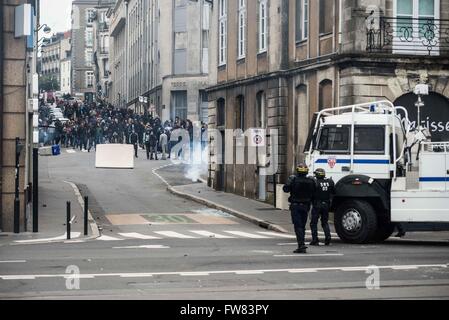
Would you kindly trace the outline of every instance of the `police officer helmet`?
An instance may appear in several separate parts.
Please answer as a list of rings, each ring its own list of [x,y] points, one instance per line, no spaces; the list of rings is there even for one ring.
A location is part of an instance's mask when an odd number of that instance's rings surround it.
[[[307,175],[309,173],[309,169],[307,165],[303,163],[299,164],[296,168],[296,172],[301,175]]]
[[[325,179],[324,178],[326,177],[326,173],[324,169],[320,168],[316,169],[314,173],[317,178]]]

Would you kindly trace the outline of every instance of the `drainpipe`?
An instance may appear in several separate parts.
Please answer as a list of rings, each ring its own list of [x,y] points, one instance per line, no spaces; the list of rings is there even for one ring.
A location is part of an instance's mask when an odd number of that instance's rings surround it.
[[[3,23],[0,23],[0,70],[3,70],[4,50],[3,36],[4,6],[4,1],[0,0],[0,19]],[[2,181],[3,163],[3,139],[2,130],[0,130],[0,197],[2,197],[3,191]],[[0,127],[3,127],[3,106],[4,102],[3,85],[3,72],[0,72]],[[3,218],[3,213],[2,202],[0,198],[0,230],[4,229],[2,224]]]

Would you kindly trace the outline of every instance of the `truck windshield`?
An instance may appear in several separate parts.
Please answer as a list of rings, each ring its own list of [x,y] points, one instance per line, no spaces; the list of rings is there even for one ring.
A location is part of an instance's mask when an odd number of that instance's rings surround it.
[[[318,147],[319,150],[327,152],[349,152],[349,138],[350,128],[347,126],[326,126],[322,128],[319,142]]]

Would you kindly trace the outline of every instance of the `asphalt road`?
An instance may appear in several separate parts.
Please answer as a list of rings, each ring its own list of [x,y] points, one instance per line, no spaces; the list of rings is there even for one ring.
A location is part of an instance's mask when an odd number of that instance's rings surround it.
[[[94,154],[80,153],[68,154],[64,151],[60,157],[41,158],[41,165],[48,167],[48,176],[41,178],[73,182],[80,186],[83,193],[89,195],[94,216],[102,230],[102,237],[96,240],[67,243],[37,244],[5,244],[0,247],[0,299],[231,299],[414,299],[449,299],[449,246],[434,243],[406,242],[392,242],[374,245],[351,245],[335,242],[329,247],[311,247],[307,255],[294,255],[295,239],[290,235],[272,233],[242,220],[175,196],[166,191],[166,184],[151,171],[169,162],[146,161],[142,152],[134,170],[98,170],[94,168]],[[165,168],[158,173],[169,183],[191,183],[179,168]],[[73,270],[80,272],[79,289],[76,281],[69,277]]]

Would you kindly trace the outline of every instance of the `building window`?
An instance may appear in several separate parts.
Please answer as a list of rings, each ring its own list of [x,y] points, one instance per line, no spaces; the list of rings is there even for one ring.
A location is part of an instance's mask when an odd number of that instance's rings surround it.
[[[86,47],[93,47],[93,29],[91,28],[87,28],[85,32],[85,41]]]
[[[333,105],[332,100],[333,102],[332,81],[330,80],[326,79],[322,81],[321,81],[319,85],[319,109],[320,111],[327,108],[332,108]]]
[[[309,0],[296,0],[296,42],[299,42],[304,40],[308,38],[308,33],[309,11]]]
[[[93,88],[94,80],[94,75],[93,71],[87,71],[86,74],[86,87],[89,88]]]
[[[187,118],[187,91],[172,91],[172,116],[173,118],[178,117],[182,120],[188,119]]]
[[[244,97],[240,95],[241,96],[238,96],[236,100],[235,111],[235,129],[240,129],[245,130],[245,101]]]
[[[258,92],[256,98],[257,107],[256,110],[256,126],[259,128],[265,128],[266,126],[265,106],[265,93],[263,92]]]
[[[221,66],[226,64],[227,52],[227,0],[219,0],[219,65]]]
[[[94,22],[95,16],[95,10],[91,8],[90,9],[86,9],[86,23],[88,24],[92,24]]]
[[[320,21],[319,26],[319,30],[320,34],[332,33],[333,29],[333,21],[334,13],[333,0],[320,0],[319,7],[319,17]]]
[[[92,67],[93,57],[93,50],[89,48],[88,47],[85,51],[85,63],[86,61],[85,65],[90,67],[91,65]]]
[[[221,126],[225,126],[226,121],[225,121],[226,119],[225,114],[226,116],[225,109],[225,100],[222,98],[221,98],[217,100],[217,108],[216,121],[216,125],[217,127]]]
[[[240,59],[245,58],[246,54],[246,0],[239,0],[238,24],[238,59]]]
[[[267,49],[267,16],[268,18],[267,9],[267,0],[259,0],[259,53],[265,52]]]

